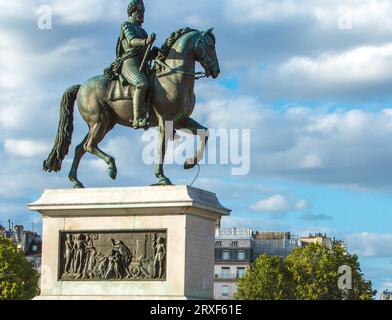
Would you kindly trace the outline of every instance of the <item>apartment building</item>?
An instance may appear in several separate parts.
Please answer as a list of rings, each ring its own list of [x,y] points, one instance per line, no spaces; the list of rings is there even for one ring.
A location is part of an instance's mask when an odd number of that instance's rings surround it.
[[[279,256],[285,258],[293,248],[300,246],[300,242],[297,237],[293,236],[288,232],[254,232],[248,228],[222,228],[216,229],[215,246],[215,267],[214,298],[218,300],[232,299],[237,289],[237,280],[242,277],[250,266],[259,256],[264,254],[274,256]]]

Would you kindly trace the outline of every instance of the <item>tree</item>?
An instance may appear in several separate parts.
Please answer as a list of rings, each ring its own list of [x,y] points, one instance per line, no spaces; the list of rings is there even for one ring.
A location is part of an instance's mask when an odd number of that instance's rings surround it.
[[[283,258],[264,255],[261,255],[238,282],[238,288],[235,297],[236,299],[251,300],[286,300],[291,298],[292,296],[290,285],[290,276],[286,269]]]
[[[38,284],[38,273],[34,270],[32,265],[27,260],[22,252],[18,250],[11,240],[0,236],[0,300],[24,300],[31,299],[39,293]]]
[[[318,244],[311,244],[303,248],[294,249],[291,253],[285,260],[277,257],[260,256],[246,273],[243,278],[239,280],[237,293],[235,298],[239,299],[254,300],[262,299],[271,300],[289,299],[302,300],[340,300],[344,299],[355,300],[371,300],[377,292],[372,290],[372,283],[364,279],[357,256],[348,254],[341,246],[336,246],[329,250],[325,245]],[[343,283],[347,284],[351,281],[352,289],[344,290],[338,286],[338,281],[343,275],[348,277]],[[350,274],[339,273],[340,266],[344,266],[351,271],[351,279],[349,279]]]
[[[319,244],[311,244],[303,248],[297,248],[293,250],[286,260],[286,265],[287,269],[292,276],[294,297],[299,300],[340,300],[344,299],[355,300],[371,300],[377,292],[372,290],[372,283],[365,280],[364,276],[361,272],[359,261],[357,256],[348,254],[342,246],[335,246],[329,250],[326,246]],[[352,289],[342,290],[338,285],[339,278],[346,275],[339,273],[339,268],[343,266],[348,266],[351,272],[351,279],[346,279],[351,282]]]

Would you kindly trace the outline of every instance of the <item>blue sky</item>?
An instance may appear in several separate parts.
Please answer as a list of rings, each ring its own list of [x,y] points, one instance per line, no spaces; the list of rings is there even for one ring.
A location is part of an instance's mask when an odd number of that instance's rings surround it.
[[[210,128],[247,128],[251,130],[251,170],[247,176],[230,176],[230,166],[204,165],[195,186],[216,192],[224,205],[234,210],[231,217],[223,220],[223,226],[240,226],[261,230],[281,230],[304,236],[311,232],[323,232],[347,242],[349,251],[359,255],[364,272],[374,283],[376,289],[392,289],[392,118],[392,23],[388,14],[392,9],[391,1],[375,0],[318,1],[290,0],[214,0],[210,1],[146,0],[146,31],[157,33],[157,43],[161,44],[172,31],[185,26],[205,30],[214,26],[222,73],[219,80],[200,80],[196,86],[197,102],[194,118]],[[28,226],[41,223],[39,215],[29,212],[26,203],[36,200],[45,188],[67,188],[71,186],[66,179],[71,159],[69,155],[60,174],[43,173],[41,166],[52,145],[57,126],[59,100],[65,89],[98,74],[112,62],[120,24],[126,17],[127,1],[77,0],[0,0],[0,185],[0,223],[6,224],[8,218]],[[141,133],[118,127],[108,136],[100,147],[117,158],[119,178],[114,182],[106,175],[105,166],[91,156],[85,156],[80,169],[80,178],[87,186],[94,187],[146,185],[154,182],[153,168],[142,163],[141,154],[144,144],[141,139]],[[191,183],[196,171],[184,172],[180,166],[167,166],[167,173],[176,184]],[[51,30],[40,30],[37,26],[40,5],[49,5],[53,13]],[[73,148],[85,135],[86,127],[76,112]]]

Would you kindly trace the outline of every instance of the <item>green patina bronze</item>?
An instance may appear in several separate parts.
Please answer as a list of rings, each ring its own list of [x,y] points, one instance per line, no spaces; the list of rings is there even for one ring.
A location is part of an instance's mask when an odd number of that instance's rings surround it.
[[[89,132],[75,150],[75,154],[69,177],[75,188],[83,188],[83,184],[77,179],[77,172],[80,161],[86,152],[93,154],[107,163],[109,176],[114,180],[118,174],[114,158],[100,150],[98,145],[113,127],[118,124],[136,129],[141,128],[148,129],[154,127],[159,127],[158,160],[155,173],[161,185],[171,184],[170,180],[164,175],[163,166],[167,142],[171,138],[166,129],[166,122],[171,121],[175,130],[185,129],[202,138],[193,158],[187,160],[184,165],[185,170],[192,168],[202,159],[208,138],[208,130],[190,117],[195,105],[194,85],[201,74],[195,72],[195,62],[199,61],[206,73],[202,76],[217,78],[220,72],[215,46],[215,38],[211,29],[205,32],[186,28],[173,32],[160,49],[155,48],[149,50],[155,39],[155,34],[149,37],[141,26],[144,20],[144,6],[142,0],[133,0],[128,7],[129,20],[121,25],[121,31],[117,46],[117,59],[104,74],[91,78],[82,85],[73,86],[66,90],[61,101],[58,131],[53,149],[44,163],[44,171],[57,172],[61,170],[62,162],[68,153],[73,131],[73,115],[75,100],[82,117],[89,127]],[[144,59],[156,61],[153,69],[148,68],[148,64],[141,65]],[[122,98],[113,99],[117,91]]]

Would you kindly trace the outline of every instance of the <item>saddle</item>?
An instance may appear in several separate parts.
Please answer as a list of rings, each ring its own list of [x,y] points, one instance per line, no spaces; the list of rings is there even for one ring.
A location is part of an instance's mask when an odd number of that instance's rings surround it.
[[[121,55],[121,42],[119,38],[117,46],[117,58],[109,67],[104,70],[104,77],[110,81],[108,96],[108,101],[129,100],[133,100],[133,96],[135,91],[135,87],[126,80],[121,73],[122,66],[125,60],[135,55],[135,53],[132,53]],[[149,83],[149,89],[146,96],[146,100],[150,100],[151,97],[149,97],[153,91],[152,89],[154,84],[155,70],[147,66],[147,76]]]
[[[134,93],[136,88],[127,81],[123,76],[119,70],[118,65],[116,70],[113,66],[116,62],[104,71],[104,76],[110,81],[108,95],[108,101],[129,100],[133,100]],[[146,96],[146,100],[149,100],[153,90],[152,90],[154,83],[153,78],[154,80],[155,72],[150,69],[147,75],[149,83],[149,89]]]
[[[119,75],[119,77],[110,81],[109,89],[108,94],[108,101],[129,100],[133,100],[134,93],[135,91],[135,87],[129,84],[122,76],[123,75]]]

